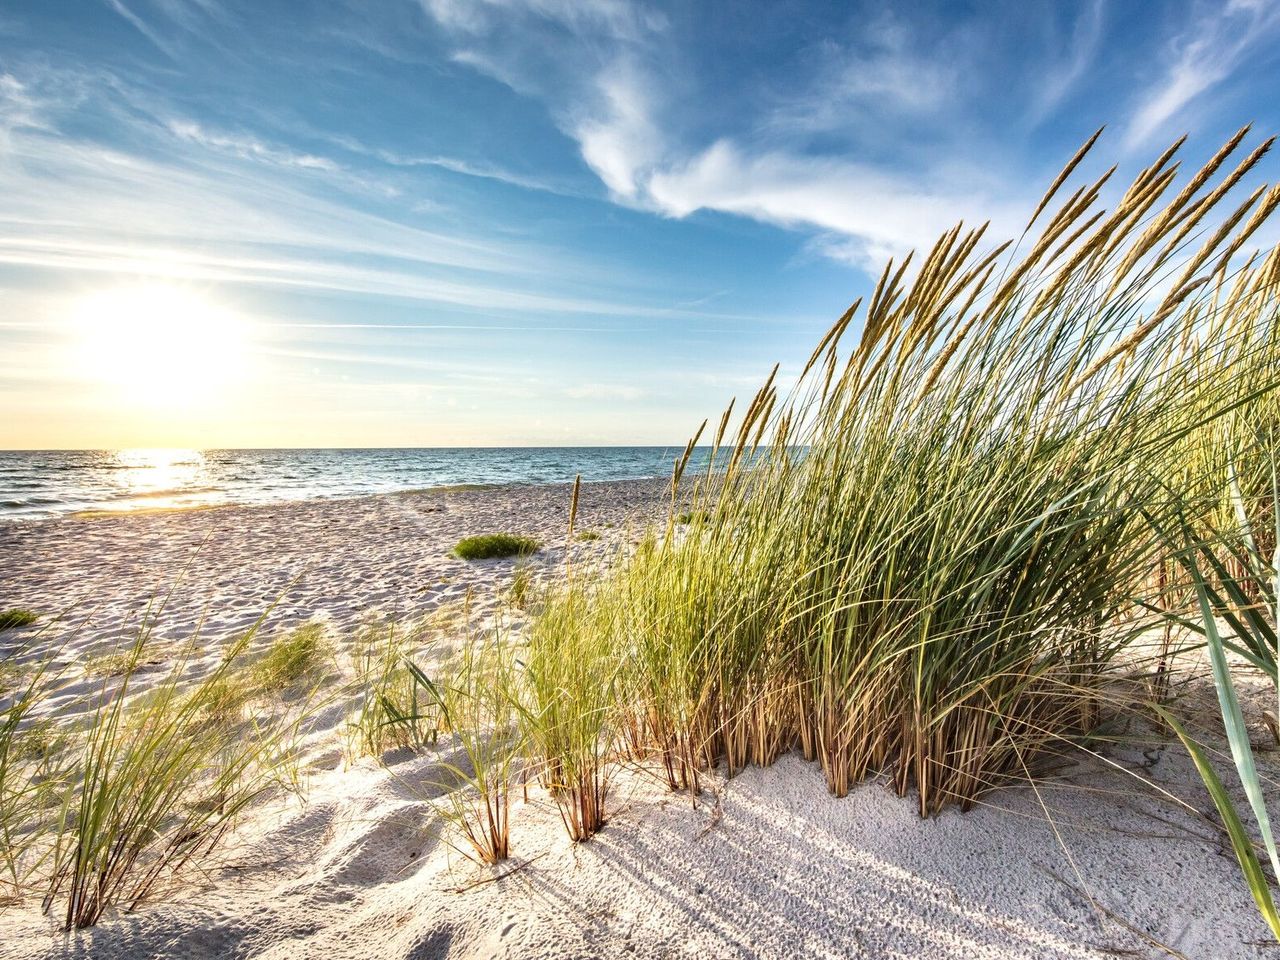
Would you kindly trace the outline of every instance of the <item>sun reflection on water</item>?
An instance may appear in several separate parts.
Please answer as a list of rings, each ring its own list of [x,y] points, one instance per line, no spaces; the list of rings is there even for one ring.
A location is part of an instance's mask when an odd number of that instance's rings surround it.
[[[207,494],[216,488],[209,485],[204,454],[199,450],[184,449],[138,448],[115,451],[111,465],[119,490],[118,509],[157,508],[186,506],[208,501]]]

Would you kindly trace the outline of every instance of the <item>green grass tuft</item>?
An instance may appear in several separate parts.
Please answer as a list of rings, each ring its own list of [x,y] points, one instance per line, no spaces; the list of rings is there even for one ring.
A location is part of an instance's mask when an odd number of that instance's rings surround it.
[[[524,556],[537,552],[540,548],[538,541],[528,537],[504,533],[468,537],[458,542],[453,551],[454,555],[465,560],[473,560]]]
[[[576,534],[575,539],[579,541],[587,542],[600,540],[602,536],[599,532],[592,530],[583,530]]]
[[[318,681],[325,671],[325,665],[331,654],[331,648],[325,633],[325,625],[318,623],[307,623],[276,639],[268,651],[252,668],[257,687],[264,690],[279,691],[296,686],[305,680]]]
[[[518,565],[515,571],[510,588],[507,593],[507,598],[515,607],[522,608],[528,605],[533,596],[535,584],[533,569],[528,565]]]
[[[83,668],[84,676],[90,679],[98,679],[120,677],[132,672],[136,669],[138,665],[130,654],[125,652],[119,652],[94,656],[85,661]]]
[[[28,609],[20,608],[12,608],[0,612],[0,630],[4,630],[32,625],[39,618],[38,614]]]
[[[406,630],[395,622],[373,621],[358,633],[353,657],[359,701],[348,722],[348,743],[351,754],[380,758],[386,750],[401,748],[416,751],[437,741],[441,721],[436,702],[421,682],[421,675],[410,669],[408,655],[428,641],[422,626]]]

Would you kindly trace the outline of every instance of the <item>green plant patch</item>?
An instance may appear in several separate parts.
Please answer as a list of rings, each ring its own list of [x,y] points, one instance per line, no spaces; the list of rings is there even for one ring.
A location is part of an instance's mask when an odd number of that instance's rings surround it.
[[[528,555],[537,552],[540,548],[539,542],[531,538],[507,533],[499,533],[468,537],[458,542],[453,551],[454,555],[465,560],[476,560]]]
[[[38,614],[31,610],[20,608],[12,608],[0,612],[0,630],[4,630],[31,625],[39,618]]]
[[[253,667],[254,676],[258,687],[265,690],[282,690],[296,685],[306,679],[316,680],[323,673],[325,660],[329,657],[330,649],[323,625],[319,623],[308,623],[276,639],[268,651]]]
[[[128,653],[110,653],[94,656],[85,661],[83,669],[85,677],[91,679],[113,678],[123,676],[131,672],[135,665],[133,657]]]

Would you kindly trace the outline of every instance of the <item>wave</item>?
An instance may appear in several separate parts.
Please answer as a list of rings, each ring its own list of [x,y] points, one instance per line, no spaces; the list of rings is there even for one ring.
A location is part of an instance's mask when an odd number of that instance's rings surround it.
[[[107,498],[114,501],[147,500],[173,498],[209,493],[225,492],[225,488],[218,486],[200,486],[198,487],[177,487],[154,490],[136,491],[132,490],[122,491],[112,495]]]

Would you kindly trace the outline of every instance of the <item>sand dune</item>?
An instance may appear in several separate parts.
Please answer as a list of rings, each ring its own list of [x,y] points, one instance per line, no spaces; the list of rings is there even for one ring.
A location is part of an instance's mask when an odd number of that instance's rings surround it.
[[[1084,756],[1037,784],[998,790],[979,809],[920,821],[913,806],[876,781],[834,800],[818,774],[795,755],[728,780],[711,775],[699,800],[669,792],[642,766],[625,769],[613,791],[609,825],[590,842],[570,844],[554,805],[536,788],[513,805],[511,859],[497,868],[479,868],[460,853],[431,804],[449,785],[440,765],[453,747],[351,762],[339,745],[343,710],[334,709],[310,738],[306,800],[280,797],[254,811],[209,871],[131,914],[112,914],[95,929],[66,935],[29,905],[0,912],[0,957],[387,957],[798,957],[1080,958],[1166,955],[1156,941],[1190,957],[1266,957],[1267,932],[1214,828],[1130,776],[1138,772],[1201,810],[1209,803],[1186,756],[1148,731],[1144,742],[1108,751],[1107,762]],[[447,554],[464,535],[504,529],[540,537],[548,548],[531,561],[552,577],[563,559],[568,492],[564,487],[518,487],[0,526],[0,604],[72,611],[44,637],[72,660],[98,655],[127,637],[154,594],[187,568],[157,630],[160,676],[165,644],[182,642],[200,622],[210,651],[191,665],[197,673],[226,636],[246,627],[295,580],[271,619],[271,629],[319,618],[341,637],[373,613],[412,619],[472,595],[479,611],[493,611],[515,568],[513,560],[466,563]],[[585,486],[578,527],[601,532],[601,540],[573,545],[583,562],[606,556],[664,509],[662,485],[617,483]],[[27,630],[0,635],[10,655]]]

